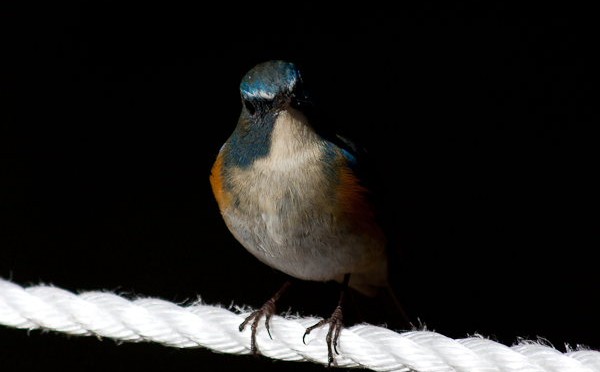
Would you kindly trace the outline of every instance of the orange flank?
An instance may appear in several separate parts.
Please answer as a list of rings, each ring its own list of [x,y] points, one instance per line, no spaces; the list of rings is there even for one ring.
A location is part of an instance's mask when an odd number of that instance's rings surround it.
[[[229,193],[224,190],[222,169],[223,171],[223,157],[220,152],[212,168],[210,178],[210,182],[216,200],[221,211],[227,208],[231,201],[231,197]]]
[[[367,198],[367,189],[361,185],[358,179],[349,167],[345,163],[340,167],[339,174],[339,183],[337,189],[338,202],[342,213],[348,215],[346,221],[353,221],[355,228],[367,234],[375,237],[379,236],[383,239],[383,233],[376,223],[374,210]]]

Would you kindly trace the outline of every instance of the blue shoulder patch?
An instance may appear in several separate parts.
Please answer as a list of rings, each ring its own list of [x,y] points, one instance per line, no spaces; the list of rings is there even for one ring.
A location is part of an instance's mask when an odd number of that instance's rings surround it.
[[[347,161],[349,166],[353,168],[357,166],[358,166],[358,162],[354,154],[353,154],[349,151],[343,148],[341,148],[342,153],[344,157],[345,157]]]
[[[328,160],[333,160],[341,154],[347,163],[350,168],[355,169],[359,166],[359,162],[355,153],[351,149],[343,147],[339,145],[329,141],[327,141],[327,145],[325,149],[325,154]],[[345,140],[343,144],[346,144]]]

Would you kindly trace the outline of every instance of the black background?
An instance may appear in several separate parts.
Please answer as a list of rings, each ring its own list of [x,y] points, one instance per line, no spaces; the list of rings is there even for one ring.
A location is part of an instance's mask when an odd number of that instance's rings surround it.
[[[404,254],[394,277],[407,312],[429,328],[455,339],[478,333],[511,346],[519,338],[545,338],[560,350],[580,344],[599,349],[597,231],[594,177],[596,140],[591,131],[593,25],[587,18],[590,9],[508,6],[502,3],[422,2],[414,6],[367,7],[360,5],[328,9],[309,3],[289,5],[211,4],[211,8],[197,5],[100,3],[2,9],[2,52],[0,138],[0,276],[25,286],[43,282],[74,291],[104,289],[179,302],[199,296],[207,303],[258,306],[276,290],[282,277],[253,258],[230,235],[220,217],[207,179],[218,149],[234,128],[240,109],[238,81],[253,64],[269,59],[289,59],[299,64],[315,98],[330,118],[364,143],[387,181],[383,193]],[[0,365],[5,372],[70,367],[92,370],[152,368],[163,370],[210,368],[320,370],[322,366],[216,354],[206,349],[178,350],[151,344],[116,344],[112,341],[0,327]],[[303,314],[328,315],[337,300],[334,285],[305,284],[290,292],[281,306]]]

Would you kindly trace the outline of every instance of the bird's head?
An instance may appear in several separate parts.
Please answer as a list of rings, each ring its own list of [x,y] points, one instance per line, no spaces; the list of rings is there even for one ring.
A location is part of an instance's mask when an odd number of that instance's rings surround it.
[[[296,65],[290,62],[275,60],[259,63],[249,71],[243,78],[240,84],[240,92],[244,109],[250,116],[259,115],[269,112],[278,111],[286,108],[290,106],[298,107],[307,102],[307,98],[303,88],[302,78],[299,70]]]
[[[272,60],[258,64],[245,74],[240,83],[240,92],[243,106],[236,128],[228,140],[229,145],[225,151],[227,164],[233,164],[240,167],[248,167],[256,160],[271,156],[273,159],[294,158],[299,150],[307,146],[308,142],[318,140],[313,124],[307,116],[312,116],[313,106],[306,95],[299,69],[294,63],[278,60]]]

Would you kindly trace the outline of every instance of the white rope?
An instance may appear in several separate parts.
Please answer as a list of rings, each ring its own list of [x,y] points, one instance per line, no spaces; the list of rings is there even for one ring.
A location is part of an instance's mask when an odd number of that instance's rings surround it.
[[[202,347],[221,353],[250,354],[250,331],[239,332],[238,327],[250,311],[234,312],[222,307],[198,303],[188,306],[181,306],[155,298],[140,298],[132,301],[109,292],[93,291],[76,294],[53,286],[41,285],[25,288],[0,278],[0,325],[25,329],[47,329],[73,335],[96,336],[131,342],[148,341],[179,348]],[[410,371],[433,372],[441,371],[526,372],[558,371],[565,372],[600,372],[600,352],[581,348],[563,353],[539,342],[525,341],[511,347],[506,346],[480,336],[476,336],[455,340],[434,332],[421,330],[397,333],[385,328],[366,324],[362,324],[343,329],[341,333],[336,361],[338,367],[360,367],[378,371]],[[274,316],[271,320],[271,340],[262,324],[257,335],[257,342],[261,354],[269,358],[291,361],[309,361],[327,365],[327,348],[325,342],[326,327],[314,331],[308,336],[306,345],[301,341],[306,327],[314,324],[320,319]]]

